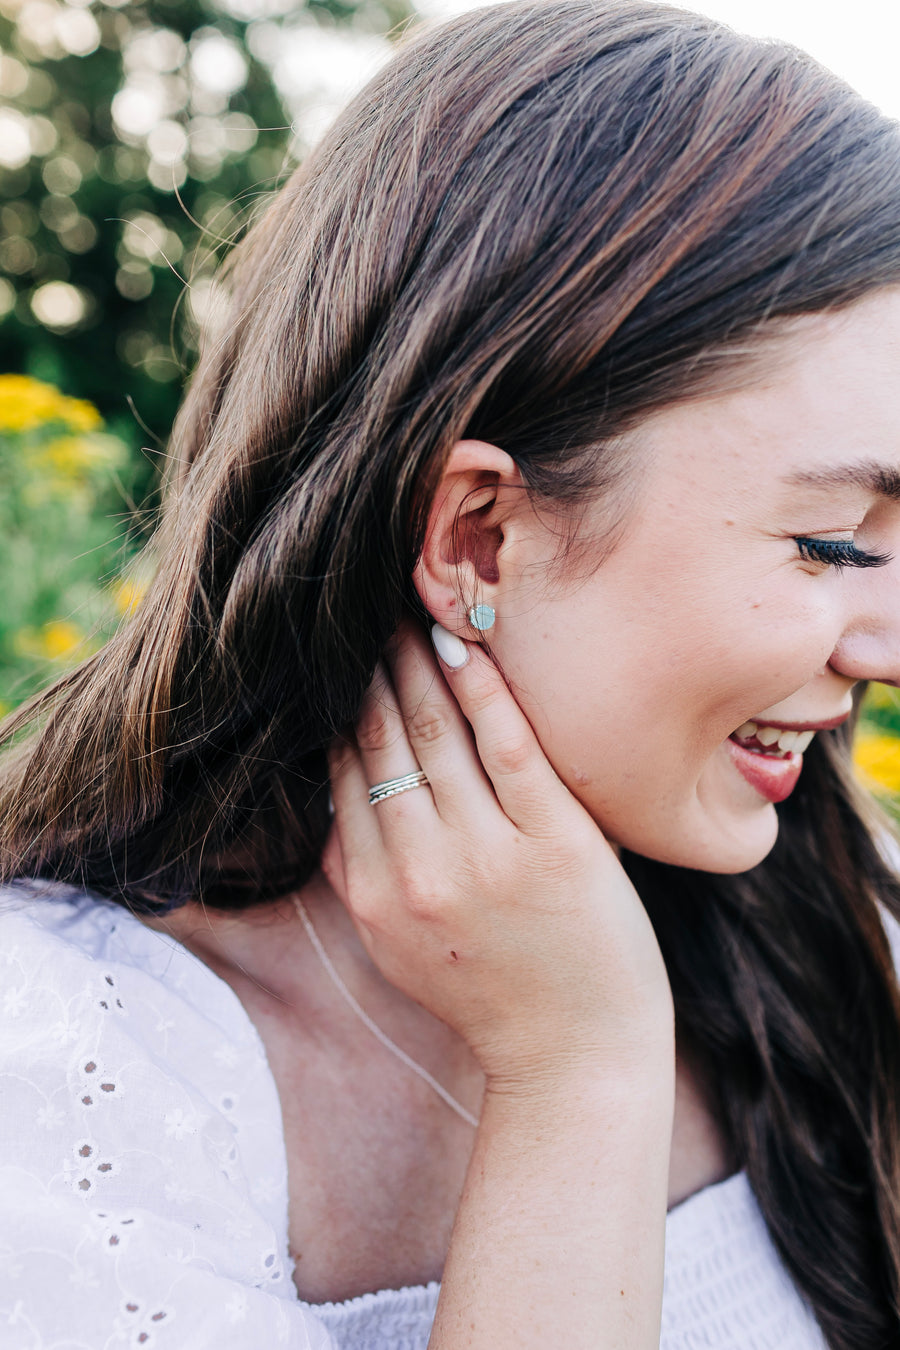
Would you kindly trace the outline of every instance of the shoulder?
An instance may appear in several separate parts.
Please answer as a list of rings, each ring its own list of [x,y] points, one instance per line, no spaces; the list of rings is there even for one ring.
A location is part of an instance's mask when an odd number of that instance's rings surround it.
[[[148,1037],[155,1052],[163,1013],[191,1024],[192,1036],[185,1048],[196,1051],[198,1036],[205,1040],[226,1038],[236,1054],[260,1055],[262,1049],[254,1028],[233,991],[193,954],[166,935],[152,930],[120,906],[67,886],[28,882],[0,889],[0,962],[6,994],[0,1007],[5,1015],[0,1033],[0,1046],[9,1046],[17,1028],[27,1027],[59,1043],[60,1026],[51,1020],[54,1009],[63,1014],[70,1040],[75,1021],[118,1028],[136,1041]]]
[[[69,889],[16,887],[0,893],[0,1072],[7,1090],[28,1103],[47,1138],[55,1139],[58,1127],[81,1136],[99,1131],[111,1141],[139,1128],[142,1139],[177,1167],[180,1143],[199,1131],[216,1154],[253,1120],[280,1123],[277,1095],[258,1035],[232,990],[189,952],[115,906]],[[41,1133],[29,1142],[37,1150]],[[5,1131],[4,1116],[0,1116],[0,1137]],[[80,1180],[85,1192],[95,1184]]]
[[[256,1032],[231,990],[191,954],[115,906],[69,889],[19,885],[0,892],[0,1234],[0,1307],[11,1306],[49,1343],[59,1338],[75,1346],[142,1344],[178,1317],[180,1344],[328,1346],[327,1336],[294,1302],[285,1252],[286,1174],[278,1097]]]

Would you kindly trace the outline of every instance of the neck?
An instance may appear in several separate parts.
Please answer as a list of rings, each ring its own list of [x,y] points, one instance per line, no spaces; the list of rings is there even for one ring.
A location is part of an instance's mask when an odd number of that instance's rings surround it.
[[[142,920],[149,926],[172,936],[231,986],[256,1024],[277,1021],[293,1034],[314,1026],[318,1034],[334,1037],[336,1045],[354,1045],[362,1055],[371,1055],[371,1033],[359,1022],[343,1000],[321,964],[290,895],[273,902],[234,912],[214,911],[195,901],[167,916]],[[386,981],[365,950],[345,906],[325,876],[319,873],[298,893],[324,948],[342,981],[381,1030],[450,1090],[458,1083],[465,1099],[477,1101],[480,1095],[480,1073],[469,1050],[447,1026]]]
[[[230,984],[246,983],[279,1002],[298,1004],[306,987],[309,943],[295,909],[291,894],[270,902],[234,911],[213,910],[196,900],[162,917],[141,916],[145,925],[172,936]],[[349,979],[362,986],[386,984],[364,949],[347,911],[323,875],[318,873],[299,893],[323,941]]]

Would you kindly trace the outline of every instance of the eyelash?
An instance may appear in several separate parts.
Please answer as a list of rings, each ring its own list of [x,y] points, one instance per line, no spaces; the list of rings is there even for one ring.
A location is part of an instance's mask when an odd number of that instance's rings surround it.
[[[839,568],[847,566],[862,568],[884,566],[892,560],[892,555],[885,553],[872,553],[859,549],[851,540],[829,540],[804,537],[797,537],[796,541],[801,557],[810,561],[822,563]]]

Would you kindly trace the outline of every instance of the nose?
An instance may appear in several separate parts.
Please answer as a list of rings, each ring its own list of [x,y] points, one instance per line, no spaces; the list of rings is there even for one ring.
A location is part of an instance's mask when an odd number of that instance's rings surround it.
[[[883,568],[867,570],[853,577],[853,598],[846,626],[834,648],[829,664],[838,673],[855,680],[870,680],[900,687],[900,558],[896,557]],[[849,583],[852,579],[846,575],[841,580]]]

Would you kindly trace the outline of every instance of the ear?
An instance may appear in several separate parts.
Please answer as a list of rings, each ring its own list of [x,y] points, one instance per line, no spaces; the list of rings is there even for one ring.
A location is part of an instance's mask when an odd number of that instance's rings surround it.
[[[458,441],[451,451],[432,502],[423,549],[413,575],[414,585],[427,610],[442,626],[461,636],[475,636],[467,616],[473,604],[488,604],[498,609],[498,597],[502,595],[504,579],[503,552],[527,498],[519,469],[509,455],[497,447],[482,441]]]

